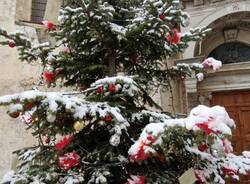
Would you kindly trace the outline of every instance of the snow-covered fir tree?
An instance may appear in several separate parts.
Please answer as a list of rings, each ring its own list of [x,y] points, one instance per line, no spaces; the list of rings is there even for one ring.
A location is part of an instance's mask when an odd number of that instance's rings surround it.
[[[250,152],[244,152],[239,156],[234,155],[230,140],[235,124],[223,107],[217,106],[213,107],[199,106],[193,109],[186,118],[178,119],[173,115],[161,113],[161,108],[149,95],[152,90],[162,86],[167,88],[171,80],[183,80],[194,73],[198,80],[202,80],[207,69],[218,70],[221,66],[221,62],[209,57],[203,63],[179,64],[169,68],[164,67],[165,60],[184,50],[188,45],[188,41],[196,41],[203,38],[209,30],[205,28],[196,28],[184,33],[180,33],[180,29],[188,24],[189,16],[182,11],[178,0],[68,0],[59,12],[58,23],[42,21],[50,35],[52,42],[35,45],[30,41],[28,35],[18,32],[10,33],[0,28],[0,35],[4,38],[1,44],[18,49],[21,61],[32,63],[40,62],[44,70],[41,76],[41,84],[53,87],[60,82],[65,86],[77,89],[73,92],[45,92],[34,90],[0,97],[0,103],[9,107],[8,114],[13,118],[21,118],[25,120],[26,125],[38,139],[38,145],[16,151],[19,160],[16,171],[11,171],[5,175],[1,182],[3,184],[140,184],[179,184],[178,178],[192,167],[198,183],[225,183],[225,177],[230,176],[238,180],[240,174],[246,174],[250,169]],[[117,75],[117,71],[122,71],[124,76]]]

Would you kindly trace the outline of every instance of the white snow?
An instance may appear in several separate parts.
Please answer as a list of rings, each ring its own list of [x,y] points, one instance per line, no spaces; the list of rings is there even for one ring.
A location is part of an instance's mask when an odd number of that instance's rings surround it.
[[[125,28],[122,26],[114,23],[110,23],[111,30],[122,35],[125,35],[126,33],[126,28]]]
[[[222,62],[211,57],[210,57],[206,59],[201,63],[206,67],[210,67],[215,71],[221,68],[222,66]]]
[[[209,150],[201,151],[199,150],[197,145],[190,146],[192,140],[186,140],[186,144],[185,149],[192,154],[197,155],[200,159],[205,161],[206,165],[201,170],[206,178],[210,178],[210,176],[214,176],[214,182],[220,184],[226,183],[222,177],[222,173],[226,167],[235,179],[240,179],[237,175],[238,173],[245,174],[250,171],[250,152],[245,151],[242,156],[237,156],[231,153],[233,152],[231,142],[224,135],[230,136],[232,132],[231,129],[235,127],[235,123],[229,116],[225,109],[225,108],[218,106],[208,107],[200,105],[192,109],[188,117],[183,119],[171,119],[163,117],[159,121],[159,119],[152,118],[152,123],[148,124],[144,129],[141,134],[139,138],[131,147],[128,152],[131,158],[136,160],[137,154],[141,153],[142,148],[145,154],[153,155],[157,154],[157,150],[155,150],[155,146],[160,146],[162,143],[162,136],[164,132],[168,127],[178,126],[188,129],[186,130],[201,131],[205,131],[202,127],[196,126],[199,124],[203,124],[209,130],[208,134],[212,134],[214,136],[214,140]],[[153,142],[152,139],[148,139],[149,135],[153,137]],[[133,117],[140,117],[140,115],[138,114]]]
[[[11,95],[4,96],[0,97],[0,104],[7,104],[17,100],[24,104],[24,101],[41,101],[41,106],[46,107],[44,111],[48,113],[48,122],[54,122],[56,114],[60,111],[62,106],[66,108],[68,112],[72,113],[72,116],[76,119],[82,119],[88,114],[94,117],[98,117],[102,119],[108,114],[112,115],[114,123],[114,126],[110,130],[111,135],[115,135],[120,136],[122,130],[126,130],[126,128],[130,125],[121,113],[119,108],[110,106],[106,103],[93,102],[89,102],[74,96],[66,95],[62,93],[50,92],[42,92],[32,90],[34,91],[27,91],[22,93]],[[22,105],[18,105],[21,109]],[[16,108],[13,109],[16,110]],[[131,80],[126,80],[129,81]]]
[[[107,89],[109,84],[114,84],[117,92],[119,89],[123,94],[128,95],[132,97],[133,97],[141,92],[140,91],[137,84],[133,79],[132,77],[126,76],[116,76],[114,77],[107,77],[103,79],[98,80],[95,82],[91,84],[91,88],[89,90],[97,89],[97,88],[102,86],[108,93],[104,93],[104,95],[109,95],[108,89]]]
[[[134,80],[133,81],[132,77],[119,76],[115,76],[113,77],[109,77],[102,79],[97,80],[97,81],[91,84],[91,87],[94,87],[99,86],[106,83],[109,84],[109,83],[113,83],[113,84],[120,80],[121,81],[128,84],[136,84]]]
[[[200,130],[200,128],[196,126],[199,122],[200,123],[208,124],[208,127],[212,129],[215,132],[219,132],[224,134],[231,135],[231,128],[235,127],[234,121],[230,118],[225,110],[225,108],[218,106],[212,107],[208,107],[201,105],[199,105],[199,106],[193,109],[188,117],[184,119],[170,119],[166,116],[162,116],[162,113],[157,116],[162,118],[161,120],[153,119],[154,122],[151,123],[146,126],[141,134],[141,135],[138,141],[147,141],[147,137],[149,134],[155,136],[153,137],[158,137],[159,144],[161,141],[160,136],[163,131],[168,127],[179,126],[187,128],[189,130]],[[136,151],[130,150],[129,152],[133,153]],[[137,115],[139,114],[135,114],[134,118],[139,116]],[[148,111],[144,111],[145,114]],[[156,123],[158,122],[163,122],[161,123]],[[157,141],[153,143],[158,143]],[[153,114],[157,114],[156,112]]]
[[[197,72],[196,77],[199,82],[203,81],[204,77],[204,74],[202,73],[198,73]]]

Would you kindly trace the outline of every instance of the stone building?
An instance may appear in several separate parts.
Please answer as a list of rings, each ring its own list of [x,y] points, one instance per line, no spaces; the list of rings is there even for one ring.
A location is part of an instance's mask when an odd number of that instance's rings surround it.
[[[194,78],[190,78],[180,85],[178,89],[182,92],[178,99],[185,100],[186,104],[182,110],[184,113],[193,107],[199,104],[204,104],[209,106],[216,105],[220,105],[225,107],[231,117],[235,120],[237,128],[233,133],[233,144],[235,152],[239,153],[243,150],[250,150],[250,35],[250,0],[196,0],[190,1],[188,0],[183,2],[183,6],[190,15],[190,23],[189,28],[198,26],[200,27],[205,26],[211,28],[212,30],[201,42],[195,43],[191,43],[189,47],[185,52],[179,62],[187,62],[187,63],[196,61],[201,62],[204,58],[213,57],[222,61],[223,67],[216,73],[212,72],[208,73],[204,81],[199,82]],[[250,183],[249,179],[243,179],[242,183]]]
[[[6,95],[4,94],[14,93],[18,91],[23,91],[29,89],[35,79],[33,76],[35,76],[39,70],[37,67],[31,66],[27,64],[22,63],[18,61],[18,57],[16,49],[12,49],[8,47],[1,46],[0,51],[0,91],[0,95]],[[6,109],[1,107],[0,112],[0,172],[0,176],[8,170],[10,169],[11,163],[11,152],[24,146],[32,144],[34,141],[32,137],[24,131],[24,127],[22,123],[18,120],[14,121],[6,115]],[[35,29],[31,27],[20,23],[17,18],[17,11],[19,10],[16,5],[16,0],[0,0],[0,28],[3,28],[11,32],[13,32],[17,30],[25,32],[31,35],[31,37],[35,39],[37,38],[37,34]]]
[[[58,1],[54,0],[0,0],[0,27],[10,32],[21,31],[29,35],[34,42],[41,42],[47,36],[43,35],[44,30],[40,23],[43,20],[44,16],[48,16],[48,18],[52,19],[57,16],[58,10],[56,7]],[[23,91],[30,90],[39,77],[41,70],[38,66],[22,63],[18,59],[18,55],[16,49],[1,46],[0,51],[0,91],[0,95],[4,95]],[[35,140],[25,129],[24,124],[19,119],[15,121],[8,117],[5,108],[0,108],[0,155],[0,177],[11,168],[12,152],[20,148],[27,146],[32,146]],[[50,14],[55,8],[57,13],[53,13],[53,17],[50,17]],[[45,6],[51,1],[52,6]]]
[[[250,119],[250,34],[250,0],[182,0],[182,6],[190,15],[190,24],[187,29],[199,26],[205,26],[213,29],[202,41],[190,43],[189,48],[174,62],[184,62],[188,63],[197,62],[202,62],[203,59],[210,56],[223,61],[223,67],[217,73],[209,72],[204,81],[198,83],[195,77],[190,78],[183,82],[180,81],[172,86],[173,95],[164,91],[160,91],[158,98],[165,110],[169,110],[185,114],[193,107],[199,104],[212,105],[221,105],[226,107],[231,117],[235,119],[237,126],[237,131],[234,132],[233,141],[234,146],[237,153],[242,150],[250,150],[250,127],[247,120]],[[55,21],[58,14],[58,10],[63,0],[2,0],[0,3],[0,27],[5,27],[8,31],[13,31],[17,29],[27,32],[36,40],[42,41],[44,37],[42,28],[38,23],[45,18],[49,20]],[[28,65],[18,62],[16,51],[8,48],[1,48],[0,56],[1,68],[1,76],[0,95],[30,89],[38,74],[39,68]],[[0,175],[9,167],[11,158],[10,152],[33,141],[21,130],[23,127],[19,122],[10,122],[10,119],[1,111],[0,147],[2,151],[0,162]]]
[[[186,62],[201,61],[207,57],[213,57],[222,61],[224,66],[217,73],[208,73],[205,80],[201,82],[197,82],[194,78],[188,79],[183,86],[185,93],[184,97],[187,105],[185,110],[187,111],[198,104],[213,105],[220,105],[225,106],[231,117],[235,120],[237,127],[237,131],[234,132],[233,141],[234,146],[237,153],[243,150],[250,150],[250,80],[250,27],[250,1],[243,1],[213,0],[209,1],[205,0],[184,1],[184,6],[190,15],[190,23],[189,27],[205,26],[211,28],[212,30],[206,37],[205,39],[198,43],[191,43],[190,46],[183,55],[183,60]]]

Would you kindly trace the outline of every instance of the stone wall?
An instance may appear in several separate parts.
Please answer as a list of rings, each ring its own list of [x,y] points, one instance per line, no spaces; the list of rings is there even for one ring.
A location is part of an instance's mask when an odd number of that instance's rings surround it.
[[[185,11],[187,11],[190,15],[190,23],[189,27],[185,28],[188,30],[190,28],[208,26],[217,20],[224,16],[235,13],[248,12],[250,11],[250,1],[248,0],[243,0],[235,1],[225,0],[205,1],[205,0],[198,6],[194,6],[193,2],[188,3],[184,6],[186,7]],[[195,54],[195,49],[196,43],[194,42],[193,41],[185,52],[183,56],[183,58],[191,58],[195,56],[197,56],[197,54]]]
[[[12,49],[6,46],[0,46],[0,95],[3,95],[12,93],[19,92],[30,89],[32,84],[36,79],[40,71],[38,67],[22,63],[18,60],[18,56],[15,48]],[[0,161],[0,178],[11,166],[12,152],[17,149],[21,148],[25,146],[32,146],[35,142],[34,138],[26,131],[23,123],[18,119],[13,121],[6,113],[7,108],[0,108]],[[22,26],[15,25],[16,0],[0,0],[0,27],[4,28],[9,31],[21,30],[27,33],[36,40],[36,32],[34,28]]]

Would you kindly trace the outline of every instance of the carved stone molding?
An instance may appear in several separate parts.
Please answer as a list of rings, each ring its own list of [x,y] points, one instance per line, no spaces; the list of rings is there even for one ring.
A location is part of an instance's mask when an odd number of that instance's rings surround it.
[[[204,0],[194,0],[194,6],[199,6],[204,4]]]
[[[194,77],[190,77],[192,78],[189,78],[186,80],[184,82],[186,90],[186,93],[196,93],[197,91],[197,79]]]
[[[195,106],[199,104],[210,105],[210,101],[212,97],[212,92],[223,91],[228,91],[237,90],[250,89],[250,76],[249,78],[250,70],[250,60],[249,62],[245,62],[229,64],[225,64],[220,70],[216,72],[210,71],[207,74],[205,78],[202,82],[197,82],[195,76],[188,79],[184,82],[185,93],[187,106],[187,112]],[[189,63],[196,62],[199,60],[202,61],[202,57],[198,58],[192,58],[185,60],[181,60],[177,62]]]
[[[238,33],[238,29],[236,28],[232,28],[228,29],[224,29],[224,34],[225,42],[229,42],[234,41],[237,39]]]
[[[249,75],[250,71],[250,62],[243,62],[239,63],[236,63],[223,65],[223,66],[220,70],[215,73],[211,72],[206,76],[205,80],[197,85],[197,91],[200,92],[209,92],[220,91],[235,90],[250,89],[250,79]]]

